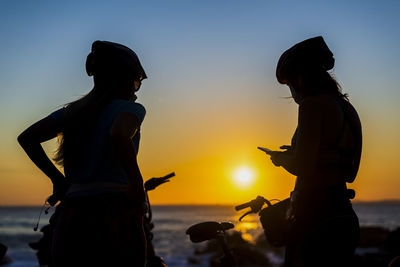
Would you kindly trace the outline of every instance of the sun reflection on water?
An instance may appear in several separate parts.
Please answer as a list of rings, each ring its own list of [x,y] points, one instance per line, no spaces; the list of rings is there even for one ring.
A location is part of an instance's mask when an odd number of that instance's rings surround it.
[[[240,222],[235,226],[235,230],[242,233],[242,238],[247,241],[250,242],[254,242],[257,236],[255,235],[257,231],[255,230],[259,230],[259,226],[257,221],[253,220],[246,220],[241,222]]]

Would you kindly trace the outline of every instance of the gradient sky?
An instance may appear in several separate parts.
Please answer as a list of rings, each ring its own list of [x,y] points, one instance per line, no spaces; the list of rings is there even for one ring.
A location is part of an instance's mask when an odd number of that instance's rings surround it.
[[[400,199],[399,160],[400,138],[400,63],[400,1],[283,1],[265,0],[235,1],[195,0],[175,1],[166,0],[154,1],[4,1],[0,3],[0,205],[36,205],[42,203],[51,190],[50,182],[30,161],[16,142],[17,135],[27,127],[64,104],[88,92],[92,86],[92,79],[85,74],[84,64],[92,42],[99,39],[123,43],[137,52],[149,77],[143,84],[137,100],[148,109],[142,128],[142,140],[138,159],[145,179],[175,171],[177,175],[172,182],[150,193],[151,202],[159,204],[210,204],[239,203],[252,199],[258,194],[268,198],[283,198],[288,196],[294,184],[294,177],[273,166],[268,158],[255,147],[262,146],[277,149],[280,145],[289,143],[297,122],[297,105],[289,98],[289,89],[275,81],[275,66],[281,53],[294,44],[307,38],[322,35],[335,55],[336,65],[333,72],[359,113],[363,125],[364,137],[363,155],[359,175],[355,183],[349,186],[356,189],[358,200]],[[240,188],[233,183],[233,171],[240,166],[248,166],[254,170],[256,179],[252,187]],[[56,139],[45,143],[46,152],[51,156],[56,147]]]

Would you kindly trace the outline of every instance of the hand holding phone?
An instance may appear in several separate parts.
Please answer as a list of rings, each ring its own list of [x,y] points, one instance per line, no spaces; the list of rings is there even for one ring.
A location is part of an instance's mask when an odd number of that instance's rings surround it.
[[[257,147],[258,149],[264,152],[269,155],[271,155],[277,151],[273,151],[267,148],[261,147]]]
[[[280,149],[285,150],[292,150],[292,146],[290,145],[284,145],[280,147]]]
[[[170,181],[169,179],[175,176],[175,172],[173,172],[165,176],[156,178],[152,178],[145,182],[144,186],[147,191],[149,191],[153,190],[157,187],[162,184]]]

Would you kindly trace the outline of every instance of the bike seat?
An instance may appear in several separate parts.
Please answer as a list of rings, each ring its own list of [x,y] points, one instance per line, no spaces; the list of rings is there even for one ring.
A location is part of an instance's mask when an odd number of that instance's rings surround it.
[[[188,228],[186,232],[190,237],[190,240],[195,243],[203,242],[204,241],[217,238],[218,234],[227,230],[234,228],[234,224],[227,222],[220,222],[222,223],[210,221],[208,222],[204,222],[196,224]]]

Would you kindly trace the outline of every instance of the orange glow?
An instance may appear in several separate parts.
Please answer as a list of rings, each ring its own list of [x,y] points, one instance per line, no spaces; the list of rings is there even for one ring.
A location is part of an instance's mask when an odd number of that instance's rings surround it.
[[[224,102],[221,109],[216,104],[205,111],[202,102],[184,108],[186,112],[179,112],[172,107],[164,107],[165,113],[158,110],[159,106],[148,103],[143,103],[150,108],[142,127],[142,136],[138,158],[139,164],[144,180],[154,177],[159,177],[173,171],[177,174],[171,181],[149,193],[151,204],[238,204],[246,202],[260,195],[266,198],[286,199],[295,185],[295,177],[281,168],[275,167],[266,154],[258,150],[256,146],[264,146],[273,149],[278,149],[280,145],[289,144],[297,123],[297,107],[292,103],[277,101],[278,104],[265,105],[264,100],[259,102],[257,98],[246,106],[245,113],[243,107]],[[398,144],[389,140],[398,140],[396,133],[400,133],[400,127],[394,127],[395,132],[384,136],[379,132],[365,132],[365,141],[360,171],[355,183],[348,185],[357,191],[356,200],[400,199],[399,190],[400,184],[398,176],[400,166],[397,162],[397,150],[392,147]],[[51,192],[52,187],[47,177],[39,171],[25,154],[16,142],[16,136],[21,130],[5,131],[0,152],[0,205],[40,205]],[[235,170],[246,165],[253,173],[253,183],[237,185],[235,178]],[[54,139],[44,144],[45,150],[52,156],[58,141]],[[29,125],[25,120],[18,128],[25,129]],[[366,129],[372,128],[366,119],[363,125]],[[269,99],[267,91],[260,99]],[[39,120],[39,115],[33,116]]]

